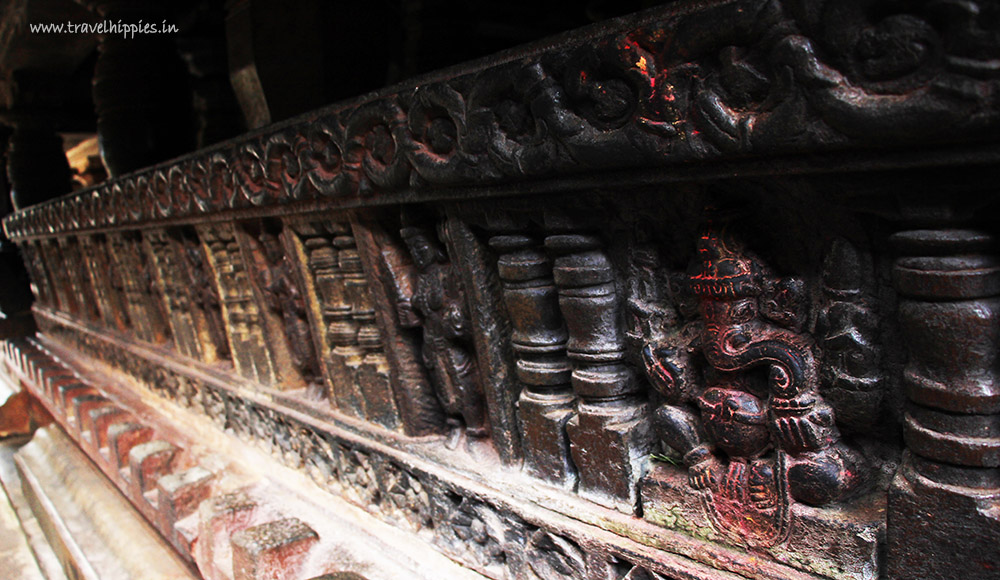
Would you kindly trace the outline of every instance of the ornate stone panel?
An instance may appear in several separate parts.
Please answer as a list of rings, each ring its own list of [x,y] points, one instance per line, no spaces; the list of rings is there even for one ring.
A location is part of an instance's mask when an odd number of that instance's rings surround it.
[[[997,13],[990,2],[892,2],[875,0],[855,3],[735,0],[695,7],[677,3],[557,42],[531,46],[411,87],[325,108],[302,120],[183,158],[170,167],[142,170],[102,187],[21,211],[4,221],[9,236],[44,235],[67,229],[131,225],[162,217],[191,217],[217,211],[310,201],[336,205],[386,198],[411,188],[428,200],[449,186],[491,185],[517,179],[569,176],[600,170],[670,168],[693,162],[846,151],[988,140],[1000,122],[992,97],[999,83],[993,71],[998,42],[991,31]]]
[[[243,376],[264,385],[273,385],[277,379],[277,372],[268,349],[259,307],[256,301],[236,234],[230,225],[198,227],[198,235],[208,249],[206,253],[220,291],[221,309],[227,323],[226,327],[236,370]]]
[[[332,405],[345,414],[377,423],[391,429],[399,427],[400,419],[389,377],[389,366],[383,343],[383,335],[375,320],[375,307],[354,238],[347,221],[292,223],[287,226],[295,233],[294,248],[300,253],[305,267],[309,305],[315,328],[320,328],[320,352],[327,379],[329,399]]]
[[[114,375],[208,417],[219,431],[252,443],[316,483],[486,577],[529,579],[782,578],[984,578],[1000,567],[997,316],[1000,282],[996,235],[997,130],[1000,126],[1000,8],[990,2],[715,0],[669,3],[653,10],[362,97],[8,216],[3,225],[29,262],[41,335]]]
[[[40,242],[30,242],[22,245],[21,250],[24,257],[26,267],[32,282],[32,291],[37,302],[47,307],[55,309],[60,308],[54,279],[50,276],[43,255]]]
[[[198,237],[197,232],[193,227],[170,230],[171,243],[178,258],[179,270],[176,274],[188,290],[190,303],[200,345],[203,361],[211,363],[221,360],[231,360],[231,351],[226,333],[219,290],[215,279],[212,275],[205,246]]]
[[[110,255],[107,238],[103,234],[94,236],[84,236],[80,238],[81,250],[87,258],[83,263],[90,278],[103,324],[107,327],[124,332],[130,327],[127,309],[123,300],[124,290],[121,274],[117,269],[117,265]],[[43,304],[51,306],[48,302],[43,300]]]
[[[170,331],[163,296],[156,273],[152,268],[151,261],[143,245],[142,236],[139,232],[121,232],[108,235],[115,271],[120,272],[129,319],[132,323],[132,330],[140,340],[152,343],[163,343],[170,339]]]
[[[175,347],[178,352],[191,358],[199,359],[203,357],[202,346],[197,325],[194,318],[194,310],[191,294],[192,288],[187,284],[168,234],[165,230],[146,230],[143,237],[149,245],[151,262],[156,269],[161,291],[165,299],[168,318]]]
[[[237,230],[237,238],[243,250],[248,272],[260,311],[261,326],[265,333],[278,381],[281,389],[306,388],[315,395],[319,394],[323,380],[307,308],[307,301],[297,268],[300,256],[286,248],[284,226],[274,219],[241,223]]]

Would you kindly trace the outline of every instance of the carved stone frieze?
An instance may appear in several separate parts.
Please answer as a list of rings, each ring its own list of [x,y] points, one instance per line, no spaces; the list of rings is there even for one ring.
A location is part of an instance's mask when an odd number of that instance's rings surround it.
[[[952,545],[987,546],[970,560],[988,574],[1000,566],[993,546],[1000,535],[1000,364],[1000,278],[994,195],[975,182],[995,182],[1000,124],[1000,4],[972,0],[715,0],[667,5],[319,111],[7,216],[3,226],[27,258],[42,335],[104,364],[95,366],[209,418],[219,430],[253,444],[347,501],[490,578],[620,580],[711,579],[712,567],[754,578],[945,578],[953,568],[972,580],[956,554],[910,564],[906,557]]]
[[[678,452],[687,468],[691,487],[698,491],[713,527],[734,542],[766,547],[785,541],[791,527],[791,501],[818,506],[842,500],[857,491],[866,478],[866,467],[859,453],[844,444],[837,428],[835,410],[820,394],[820,366],[813,340],[803,332],[802,281],[776,277],[722,225],[709,226],[698,243],[698,257],[689,273],[688,289],[698,300],[700,316],[696,347],[706,364],[703,382],[692,384],[692,366],[698,364],[689,346],[672,340],[648,344],[643,353],[650,380],[666,401],[657,411],[657,427],[666,445]],[[751,374],[756,367],[766,369],[766,377]]]
[[[505,512],[434,487],[420,469],[373,451],[364,439],[390,440],[457,463],[486,461],[532,476],[523,483],[598,511],[606,507],[642,517],[645,531],[686,536],[715,550],[741,549],[791,570],[848,578],[879,567],[884,534],[884,493],[866,493],[872,479],[886,485],[898,442],[871,442],[894,428],[891,415],[883,420],[881,397],[892,396],[879,340],[885,330],[878,314],[887,289],[880,287],[870,249],[844,213],[834,214],[805,249],[784,249],[785,230],[770,238],[752,217],[767,216],[781,226],[801,209],[780,198],[753,212],[738,205],[737,218],[695,231],[705,202],[738,196],[697,186],[679,203],[657,203],[597,191],[538,204],[506,199],[264,218],[103,234],[123,245],[114,258],[122,265],[148,260],[168,311],[184,308],[205,347],[211,304],[235,360],[227,365],[197,364],[186,377],[184,349],[156,348],[173,372],[132,354],[112,324],[102,331],[80,314],[39,307],[38,313],[64,323],[42,327],[49,336],[107,336],[109,344],[77,347],[119,368],[159,394],[208,415],[218,426],[313,477],[323,487],[428,540],[453,557],[497,577],[528,544],[540,521],[504,524]],[[539,543],[562,554],[553,564],[518,569],[540,578],[579,567],[573,550],[539,535]],[[660,569],[636,563],[626,570],[590,561],[589,548],[581,547],[586,574],[657,575]],[[156,303],[132,267],[129,314]],[[317,424],[346,425],[364,434],[360,441],[333,437]],[[293,379],[297,376],[324,380],[325,400]],[[293,339],[315,349],[312,375],[307,350],[294,357]],[[197,280],[207,276],[209,295],[195,303]],[[448,505],[449,532],[434,511]],[[133,352],[143,352],[157,343],[143,339]]]
[[[371,421],[392,429],[399,427],[400,419],[389,377],[389,369],[381,330],[376,323],[375,309],[369,285],[349,223],[334,221],[321,222],[303,222],[288,224],[295,233],[295,248],[302,252],[306,275],[306,292],[316,325],[320,330],[321,358],[327,377],[329,402],[339,410],[347,415]]]
[[[198,235],[208,249],[206,253],[219,289],[223,315],[227,322],[226,327],[236,369],[241,375],[265,385],[274,385],[278,375],[267,346],[261,312],[252,288],[240,245],[236,238],[236,233],[231,225],[198,227]]]
[[[141,234],[137,232],[119,232],[108,235],[111,256],[115,263],[113,271],[121,275],[128,317],[132,324],[132,330],[139,339],[152,343],[163,343],[170,339],[170,332],[164,299],[157,274],[152,267],[150,258],[144,247]]]
[[[994,65],[999,40],[989,32],[998,8],[987,2],[892,2],[885,0],[855,3],[741,0],[715,3],[692,10],[674,4],[556,44],[532,47],[450,77],[321,111],[305,120],[119,179],[114,183],[21,211],[5,219],[6,232],[13,239],[79,229],[136,224],[156,219],[309,200],[339,203],[413,188],[433,197],[433,186],[484,185],[507,179],[607,169],[645,168],[728,157],[825,152],[882,145],[933,144],[990,137],[1000,122],[992,96],[999,88]]]
[[[296,265],[299,260],[293,248],[287,249],[283,226],[276,220],[243,223],[238,236],[244,249],[248,271],[261,307],[261,322],[267,338],[278,379],[275,385],[283,389],[307,388],[315,394],[322,390],[323,377],[313,338],[305,294],[301,287]]]
[[[489,434],[485,400],[473,343],[465,289],[462,285],[457,268],[448,255],[438,233],[425,223],[405,223],[400,233],[412,260],[412,290],[398,292],[396,306],[402,326],[420,330],[422,359],[428,373],[437,399],[444,413],[447,428],[456,434],[459,429],[470,437],[483,438]],[[447,232],[443,223],[440,232]]]

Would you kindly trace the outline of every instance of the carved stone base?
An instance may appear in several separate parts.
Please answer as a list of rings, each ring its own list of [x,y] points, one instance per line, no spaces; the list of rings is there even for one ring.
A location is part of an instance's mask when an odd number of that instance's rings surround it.
[[[367,354],[364,358],[357,374],[358,384],[365,400],[366,416],[368,420],[390,429],[397,429],[400,424],[399,411],[388,378],[388,364],[382,355]]]
[[[578,404],[578,414],[567,423],[567,430],[571,444],[571,454],[579,473],[579,494],[596,503],[632,514],[636,509],[638,501],[637,483],[642,476],[646,459],[652,448],[652,428],[648,418],[650,414],[647,404],[621,402],[610,405],[590,405],[582,403]]]
[[[897,580],[913,580],[927,578],[960,578],[964,580],[994,579],[1000,572],[1000,551],[996,550],[1000,542],[1000,489],[983,490],[938,484],[914,472],[907,461],[895,478],[889,492],[888,517],[889,524],[887,569],[890,577]]]
[[[360,419],[365,419],[365,403],[360,390],[360,384],[356,381],[331,381],[330,399],[336,404],[337,409],[349,416]],[[334,355],[328,363],[332,369],[331,376],[336,377],[354,377],[365,353],[360,349],[353,347],[336,347],[333,351]]]
[[[548,396],[522,391],[518,406],[525,449],[525,470],[533,476],[560,486],[570,488],[576,483],[576,472],[570,457],[570,448],[565,426],[573,414],[573,405],[574,399],[571,394]]]
[[[879,577],[879,553],[884,542],[885,504],[874,494],[837,508],[825,507],[819,510],[796,502],[790,507],[791,529],[787,540],[769,548],[758,549],[757,553],[769,555],[776,561],[829,578],[865,580]],[[688,475],[684,469],[655,464],[641,482],[642,512],[645,520],[703,539],[724,544],[731,543],[714,527],[705,511],[701,497],[688,483]]]

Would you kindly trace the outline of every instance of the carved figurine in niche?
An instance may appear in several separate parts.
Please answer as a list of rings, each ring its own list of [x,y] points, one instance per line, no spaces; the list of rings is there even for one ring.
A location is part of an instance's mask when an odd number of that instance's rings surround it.
[[[147,256],[140,241],[135,247],[139,269],[137,277],[141,292],[146,300],[147,312],[150,321],[152,336],[147,338],[155,342],[168,342],[171,338],[171,331],[168,322],[168,316],[165,299],[151,261]]]
[[[183,253],[191,286],[191,297],[195,305],[204,313],[209,337],[215,349],[216,356],[225,359],[230,358],[228,342],[225,331],[221,308],[221,301],[215,281],[212,277],[207,265],[205,254],[196,236],[192,233],[182,236]]]
[[[266,307],[280,317],[294,367],[298,370],[306,384],[314,388],[322,384],[322,380],[319,365],[311,335],[305,298],[295,282],[294,266],[288,258],[279,236],[266,228],[262,228],[257,236],[264,263],[256,268],[257,281],[262,292]]]
[[[859,454],[842,442],[832,407],[819,394],[820,371],[812,338],[801,331],[804,320],[804,287],[800,280],[774,277],[762,262],[722,229],[710,229],[699,239],[698,259],[689,272],[686,289],[696,300],[699,319],[685,334],[689,342],[668,341],[648,343],[642,352],[647,374],[665,402],[656,412],[656,425],[665,444],[682,454],[691,486],[701,493],[707,514],[715,527],[735,541],[761,547],[782,541],[789,530],[791,501],[817,506],[839,501],[854,493],[863,482],[864,462]],[[703,363],[703,380],[698,380],[698,364]]]
[[[110,244],[105,237],[100,237],[96,247],[99,263],[107,268],[107,276],[110,293],[108,299],[113,305],[114,310],[113,314],[120,330],[127,330],[131,325],[128,308],[126,306],[126,291],[127,287],[117,263],[109,254],[111,250]]]
[[[435,234],[422,227],[407,226],[401,229],[401,234],[413,259],[417,271],[412,295],[401,297],[398,306],[400,322],[403,326],[423,329],[422,357],[437,395],[453,433],[450,445],[456,444],[462,425],[469,436],[480,438],[488,434],[484,397],[478,381],[477,365],[471,342],[472,338],[470,321],[466,307],[465,295],[458,277]],[[442,223],[441,239],[447,238]]]

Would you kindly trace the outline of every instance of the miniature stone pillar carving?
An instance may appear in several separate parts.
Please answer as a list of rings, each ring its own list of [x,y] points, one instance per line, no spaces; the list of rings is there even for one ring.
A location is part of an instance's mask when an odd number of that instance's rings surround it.
[[[197,328],[194,318],[194,310],[189,292],[190,288],[181,277],[181,271],[166,231],[162,230],[153,230],[145,232],[145,239],[149,245],[152,264],[157,270],[162,292],[165,299],[169,322],[177,351],[192,358],[202,359],[202,350]]]
[[[350,390],[350,394],[346,393],[345,404],[349,401],[350,406],[364,416],[366,410],[365,399],[359,391],[358,373],[365,357],[365,350],[359,342],[364,335],[371,335],[374,322],[374,308],[370,303],[367,290],[367,284],[355,242],[348,229],[339,225],[332,241],[337,250],[337,268],[344,308],[339,309],[337,313],[338,319],[330,326],[337,325],[339,342],[334,351],[350,377],[350,384],[337,386],[342,390]]]
[[[104,237],[86,236],[80,236],[79,240],[83,254],[88,258],[81,261],[91,281],[94,291],[96,302],[104,325],[110,329],[122,331],[126,329],[125,319],[127,315],[120,295],[113,286],[112,281],[114,272],[109,262],[106,247],[106,241]]]
[[[357,342],[358,329],[351,316],[352,308],[345,295],[344,275],[338,245],[345,246],[343,238],[353,241],[349,236],[331,237],[343,233],[347,228],[342,224],[334,224],[332,235],[302,226],[297,227],[308,254],[307,265],[313,277],[325,329],[325,337],[328,347],[323,357],[330,379],[329,399],[335,407],[349,415],[360,418],[364,416],[363,401],[347,365],[349,361],[361,358]]]
[[[571,459],[566,424],[573,415],[575,398],[570,387],[570,364],[566,354],[567,329],[559,313],[558,294],[553,278],[551,262],[537,241],[530,236],[511,234],[491,237],[490,246],[499,253],[498,268],[503,287],[504,302],[513,328],[512,343],[516,359],[516,374],[523,386],[518,403],[524,450],[525,470],[533,476],[571,488],[576,482],[576,471]]]
[[[910,357],[904,370],[903,386],[907,401],[904,419],[905,460],[890,489],[888,516],[888,574],[893,579],[954,578],[956,569],[964,580],[995,578],[1000,564],[1000,466],[1000,376],[997,347],[1000,342],[1000,268],[994,236],[980,230],[941,228],[903,231],[891,237],[901,255],[894,265],[894,284],[900,296],[899,321]]]
[[[325,329],[321,335],[323,347],[322,360],[329,383],[329,398],[332,405],[345,414],[375,422],[389,428],[397,428],[400,422],[399,414],[389,381],[388,364],[384,350],[382,333],[375,322],[375,309],[355,240],[347,223],[334,221],[291,224],[303,248],[308,275],[307,291],[316,303],[315,308],[320,315],[318,325]]]
[[[647,403],[639,397],[641,386],[625,363],[625,345],[620,313],[621,299],[615,286],[613,268],[601,241],[595,236],[576,234],[559,234],[546,237],[545,246],[555,256],[553,273],[559,296],[559,305],[568,329],[567,354],[572,363],[571,385],[578,398],[577,413],[567,425],[573,460],[579,472],[579,493],[592,500],[628,512],[633,511],[637,500],[637,483],[643,472],[643,465],[653,443]]]
[[[204,226],[198,230],[199,237],[210,250],[206,253],[219,285],[223,311],[235,368],[242,376],[269,386],[275,382],[276,375],[271,357],[264,340],[264,334],[260,311],[253,295],[248,274],[243,261],[241,249],[231,226]]]
[[[24,261],[30,275],[32,291],[38,303],[43,306],[57,310],[59,309],[59,303],[54,288],[54,283],[49,274],[41,254],[40,242],[23,242],[20,247],[24,257]]]
[[[76,316],[79,312],[79,307],[76,296],[68,279],[68,272],[63,262],[60,247],[57,240],[38,241],[41,257],[41,261],[47,268],[51,276],[54,289],[61,312]]]

